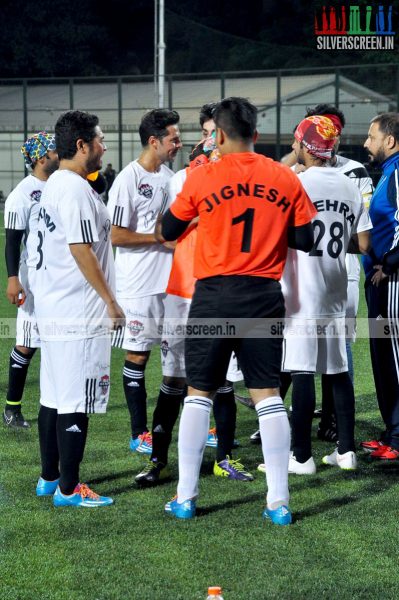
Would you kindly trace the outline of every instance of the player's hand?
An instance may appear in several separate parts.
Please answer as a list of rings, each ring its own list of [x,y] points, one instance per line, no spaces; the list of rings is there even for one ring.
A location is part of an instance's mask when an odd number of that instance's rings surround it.
[[[177,240],[173,241],[166,241],[162,244],[163,246],[164,247],[173,250],[175,249],[177,244]]]
[[[295,171],[297,174],[305,171],[306,169],[307,168],[303,165],[298,163],[295,166]]]
[[[376,265],[372,268],[374,268],[375,272],[371,279],[372,284],[378,287],[381,281],[389,276],[382,272],[382,265]]]
[[[8,300],[13,304],[21,305],[25,302],[26,296],[25,292],[17,276],[13,276],[8,278],[8,283],[6,293]]]
[[[116,301],[111,301],[107,306],[107,311],[110,319],[111,323],[110,329],[116,330],[125,326],[126,321],[124,311]]]

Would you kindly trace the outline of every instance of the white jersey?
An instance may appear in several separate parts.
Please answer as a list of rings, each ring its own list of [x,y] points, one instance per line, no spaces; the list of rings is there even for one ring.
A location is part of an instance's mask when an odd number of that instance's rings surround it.
[[[21,252],[19,278],[24,289],[29,289],[28,276],[28,267],[35,268],[37,261],[37,236],[38,220],[41,195],[46,184],[47,183],[30,174],[21,181],[8,196],[5,203],[4,214],[4,225],[6,229],[23,230],[25,233],[22,241],[23,247]]]
[[[119,173],[114,182],[109,193],[108,209],[111,215],[113,225],[123,227],[135,232],[145,234],[154,232],[156,220],[159,212],[164,212],[169,206],[169,198],[167,190],[167,183],[174,172],[164,165],[155,173],[146,171],[136,160],[130,163]],[[115,260],[117,297],[122,298],[137,298],[165,292],[171,268],[173,252],[160,244],[156,243],[150,245],[146,244],[128,248],[117,247]]]
[[[106,330],[105,321],[107,314],[105,303],[83,275],[71,253],[69,244],[81,243],[90,243],[111,289],[115,289],[114,263],[110,238],[111,223],[108,211],[100,197],[82,177],[70,170],[60,170],[52,174],[47,183],[42,196],[39,217],[38,236],[39,240],[34,291],[36,315],[42,340],[53,341],[80,339],[104,334]]]
[[[347,276],[345,264],[345,256],[351,235],[369,228],[370,221],[359,191],[348,178],[331,167],[311,167],[299,175],[302,184],[318,212],[313,221],[315,240],[314,246],[309,254],[290,249],[282,279],[282,286],[285,299],[287,317],[311,317],[344,316],[347,294]]]
[[[336,155],[336,161],[333,168],[347,176],[359,189],[362,195],[363,201],[366,208],[368,210],[372,194],[373,194],[373,186],[372,181],[365,168],[364,165],[357,161],[344,157],[340,155]],[[360,281],[360,266],[357,254],[346,254],[346,262],[348,281]],[[370,221],[368,229],[372,229],[372,225]]]

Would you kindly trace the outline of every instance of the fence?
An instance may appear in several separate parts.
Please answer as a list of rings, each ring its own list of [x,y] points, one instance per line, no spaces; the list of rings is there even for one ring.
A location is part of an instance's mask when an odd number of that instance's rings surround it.
[[[180,168],[185,161],[191,145],[198,139],[198,111],[203,103],[218,100],[226,96],[237,95],[248,97],[258,108],[260,135],[258,149],[277,159],[290,147],[293,128],[302,117],[307,106],[313,106],[321,102],[328,102],[339,106],[346,116],[347,122],[342,138],[343,149],[354,158],[365,160],[361,147],[367,133],[369,121],[376,113],[399,109],[399,64],[375,64],[335,67],[236,72],[167,75],[165,87],[165,104],[180,113],[184,145],[184,151],[175,167]],[[64,111],[77,108],[97,114],[106,137],[108,149],[106,160],[119,170],[140,151],[138,128],[142,114],[155,106],[157,95],[152,76],[125,76],[96,78],[9,79],[0,81],[0,190],[6,195],[23,176],[24,170],[19,147],[28,134],[43,129],[53,130],[56,119]]]

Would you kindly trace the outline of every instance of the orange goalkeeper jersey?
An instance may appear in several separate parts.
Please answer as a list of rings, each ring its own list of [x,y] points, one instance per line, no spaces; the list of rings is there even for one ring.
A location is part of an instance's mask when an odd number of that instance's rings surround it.
[[[198,279],[219,275],[251,275],[280,280],[285,262],[288,248],[287,231],[289,226],[300,226],[309,223],[317,212],[296,175],[287,167],[254,152],[226,154],[217,162],[207,164],[193,170],[170,209],[173,215],[180,220],[189,221],[199,215],[194,262],[194,276]]]

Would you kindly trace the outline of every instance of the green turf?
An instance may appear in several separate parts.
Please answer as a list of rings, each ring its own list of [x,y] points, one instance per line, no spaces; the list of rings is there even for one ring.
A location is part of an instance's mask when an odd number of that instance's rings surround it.
[[[49,498],[35,498],[34,489],[40,471],[36,420],[39,396],[38,379],[39,356],[34,357],[25,394],[24,414],[33,424],[31,431],[19,433],[0,428],[0,600],[205,600],[207,585],[223,585],[225,600],[310,599],[397,598],[398,479],[398,464],[371,464],[361,456],[358,472],[349,475],[320,465],[322,455],[332,450],[331,445],[315,441],[314,450],[318,471],[315,476],[290,478],[295,525],[282,529],[262,522],[265,486],[264,476],[255,470],[262,457],[260,447],[249,445],[248,437],[256,427],[255,413],[239,405],[237,436],[242,447],[235,454],[257,475],[253,483],[229,482],[211,476],[214,451],[206,449],[201,479],[201,495],[198,505],[198,517],[188,522],[177,521],[163,514],[163,505],[175,492],[177,468],[175,439],[170,454],[175,480],[156,489],[138,490],[133,483],[133,477],[142,467],[144,459],[128,451],[129,425],[121,382],[123,352],[114,351],[113,358],[111,399],[108,415],[91,418],[88,443],[81,476],[99,492],[115,497],[115,506],[98,510],[54,509]],[[374,434],[381,425],[377,412],[366,340],[359,340],[355,346],[357,414],[357,436],[359,440]],[[150,416],[160,380],[159,356],[155,351],[147,372]],[[5,396],[9,352],[14,340],[2,339],[0,349],[1,388]],[[5,317],[15,314],[4,297],[6,275],[1,266],[0,316]]]

